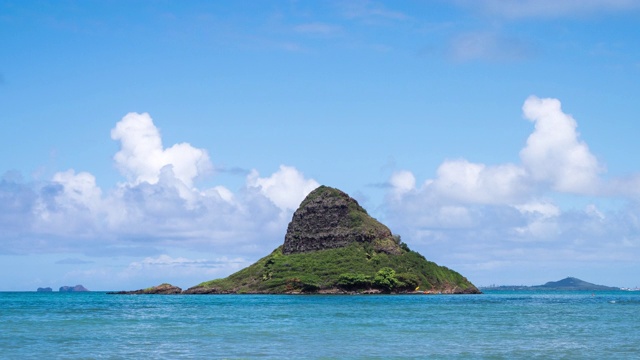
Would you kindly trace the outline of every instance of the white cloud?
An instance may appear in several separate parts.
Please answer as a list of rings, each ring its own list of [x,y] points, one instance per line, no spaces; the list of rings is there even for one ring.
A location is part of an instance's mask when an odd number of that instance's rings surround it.
[[[389,182],[391,186],[391,195],[400,200],[403,195],[421,197],[428,201],[440,204],[510,204],[525,199],[531,192],[531,187],[527,179],[525,170],[521,167],[511,164],[495,166],[489,166],[461,159],[459,160],[449,160],[442,163],[437,170],[437,178],[426,180],[420,188],[416,188],[415,176],[409,170],[398,171],[392,175]]]
[[[290,210],[295,210],[306,196],[321,184],[312,179],[306,179],[303,174],[293,167],[281,165],[278,171],[269,177],[264,178],[260,178],[258,172],[254,170],[247,178],[247,182],[248,186],[258,189],[260,193],[264,195],[283,211]]]
[[[454,161],[445,161],[437,170],[437,178],[426,185],[440,196],[466,203],[492,204],[513,202],[529,192],[524,170],[517,166],[510,164],[495,166],[488,166],[483,164],[471,163],[465,160],[458,160]]]
[[[89,238],[102,227],[103,214],[103,206],[102,191],[96,184],[95,177],[89,173],[81,172],[76,174],[74,170],[55,173],[51,181],[39,187],[35,187],[34,192],[38,195],[29,206],[33,217],[31,223],[23,224],[25,233],[43,237],[54,236],[67,236],[79,238]]]
[[[63,192],[59,197],[60,201],[65,202],[67,206],[81,206],[90,211],[96,211],[100,206],[102,193],[101,189],[97,187],[95,178],[92,174],[85,172],[81,172],[76,174],[74,170],[69,170],[54,174],[52,181],[63,186]]]
[[[598,188],[598,174],[602,172],[602,168],[585,143],[579,139],[579,135],[576,130],[577,124],[573,118],[562,111],[560,101],[556,99],[541,99],[531,95],[525,102],[523,106],[524,117],[535,123],[535,131],[528,137],[526,147],[519,153],[525,167],[535,181],[549,182],[554,190],[573,193],[595,193]]]
[[[576,122],[571,116],[564,113],[557,99],[542,99],[532,96],[527,99],[523,106],[523,115],[536,126],[520,153],[522,164],[510,164],[488,165],[480,163],[473,163],[463,159],[445,161],[438,167],[435,178],[426,180],[420,188],[415,187],[415,176],[409,171],[396,172],[391,176],[390,183],[392,187],[391,194],[396,197],[404,195],[441,206],[458,205],[503,205],[512,207],[524,213],[541,212],[551,215],[557,208],[547,203],[542,203],[536,200],[537,196],[547,191],[582,194],[593,194],[599,191],[601,182],[599,178],[602,168],[585,143],[579,139]],[[403,200],[399,198],[393,201]]]
[[[2,228],[0,253],[22,254],[63,252],[93,256],[127,255],[132,256],[155,255],[166,249],[213,252],[232,257],[245,256],[253,257],[263,255],[282,243],[292,213],[305,196],[319,185],[315,180],[306,178],[297,168],[282,165],[274,174],[261,178],[255,171],[248,175],[244,187],[235,192],[221,185],[198,189],[194,181],[211,167],[207,152],[184,143],[164,149],[159,132],[148,114],[129,113],[117,124],[110,135],[122,145],[113,160],[128,181],[104,191],[97,186],[95,177],[90,173],[71,170],[56,173],[50,180],[38,183],[22,183],[20,178],[7,174],[0,181],[0,206],[0,224]]]
[[[395,195],[400,196],[410,191],[415,190],[416,180],[414,175],[409,171],[399,171],[393,173],[391,177],[389,182],[393,190],[392,190]]]
[[[121,144],[121,149],[114,157],[116,165],[132,184],[147,182],[154,184],[158,182],[162,169],[167,166],[171,166],[174,176],[188,187],[192,187],[194,178],[213,170],[206,150],[194,148],[188,143],[176,144],[167,149],[163,148],[160,132],[156,127],[148,113],[129,113],[121,120],[111,132],[112,140],[119,140]]]
[[[586,143],[580,139],[575,119],[564,113],[558,100],[529,97],[523,105],[523,116],[535,125],[524,147],[520,152],[521,163],[489,165],[461,159],[443,161],[436,171],[436,176],[418,185],[412,172],[405,170],[394,173],[389,180],[391,187],[385,202],[387,224],[411,246],[432,260],[460,270],[469,269],[476,271],[484,264],[514,264],[528,271],[535,271],[541,262],[555,262],[578,267],[614,259],[628,264],[638,255],[640,220],[638,213],[640,176],[634,175],[621,179],[606,180],[601,177],[604,167],[590,151]],[[611,195],[623,198],[629,205],[611,208]],[[499,280],[503,267],[482,270]],[[588,205],[576,206],[586,200]],[[610,206],[599,206],[600,201]],[[606,254],[606,260],[602,257],[597,254]]]
[[[153,254],[164,248],[179,248],[203,251],[212,251],[245,256],[263,255],[282,243],[293,204],[279,208],[266,194],[285,205],[293,199],[301,201],[305,184],[317,184],[312,180],[293,177],[302,182],[287,184],[280,171],[265,179],[272,179],[271,187],[256,187],[255,179],[247,179],[247,185],[236,194],[223,186],[189,190],[190,197],[186,200],[176,185],[171,173],[162,175],[157,183],[121,184],[103,194],[92,174],[68,171],[55,174],[53,181],[40,184],[0,183],[0,197],[12,201],[0,204],[0,222],[4,231],[0,236],[0,253],[47,253],[64,251],[92,256]],[[284,174],[300,174],[295,168],[285,166]]]
[[[533,201],[523,204],[517,205],[514,207],[524,214],[530,214],[537,215],[543,218],[548,218],[555,217],[559,216],[561,212],[559,208],[554,204],[550,202],[546,201]]]

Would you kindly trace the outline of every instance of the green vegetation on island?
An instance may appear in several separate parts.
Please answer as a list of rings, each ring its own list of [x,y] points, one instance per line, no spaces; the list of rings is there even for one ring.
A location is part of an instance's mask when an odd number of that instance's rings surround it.
[[[378,251],[370,244],[351,243],[348,247],[313,251],[314,252],[283,255],[282,246],[252,265],[225,278],[205,282],[186,291],[192,293],[329,293],[353,292],[374,293],[378,292],[389,293],[423,291],[453,293],[476,293],[477,289],[465,278],[458,273],[429,261],[416,252],[404,249],[397,255]]]

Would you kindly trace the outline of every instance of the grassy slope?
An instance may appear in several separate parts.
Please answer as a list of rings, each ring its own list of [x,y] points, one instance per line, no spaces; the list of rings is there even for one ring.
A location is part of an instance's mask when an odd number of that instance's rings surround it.
[[[380,269],[388,267],[396,271],[396,278],[401,281],[395,291],[413,291],[417,285],[422,290],[436,290],[457,288],[463,290],[474,286],[465,278],[456,272],[426,260],[423,256],[404,247],[400,255],[390,255],[383,252],[376,252],[373,245],[354,243],[347,247],[297,254],[283,255],[281,246],[254,264],[225,278],[201,283],[199,287],[214,288],[221,292],[256,293],[280,293],[301,291],[308,292],[345,286],[339,284],[340,276],[344,274],[358,275],[366,277],[368,283],[357,286],[349,286],[347,290],[364,290],[376,286],[373,280]]]

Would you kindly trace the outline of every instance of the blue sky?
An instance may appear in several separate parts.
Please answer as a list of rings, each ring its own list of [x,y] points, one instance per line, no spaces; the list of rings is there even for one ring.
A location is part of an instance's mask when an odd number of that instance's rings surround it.
[[[547,1],[468,0],[450,1],[188,1],[0,1],[0,290],[33,290],[38,287],[82,284],[92,290],[136,289],[168,281],[184,288],[231,273],[257,260],[281,244],[293,211],[308,192],[320,184],[342,188],[428,259],[459,271],[476,284],[538,284],[571,276],[607,285],[640,287],[640,175],[638,125],[640,82],[640,2],[631,0]]]

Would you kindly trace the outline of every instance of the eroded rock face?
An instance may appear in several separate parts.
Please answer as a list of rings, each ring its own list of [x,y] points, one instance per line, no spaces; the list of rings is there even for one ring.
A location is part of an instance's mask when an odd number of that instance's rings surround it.
[[[289,223],[283,247],[283,254],[301,253],[319,250],[343,247],[355,242],[378,244],[384,243],[386,247],[393,242],[392,232],[387,227],[371,217],[367,213],[355,200],[340,190],[325,186],[321,186],[309,194],[294,214],[291,222]],[[394,248],[389,252],[395,252]]]

